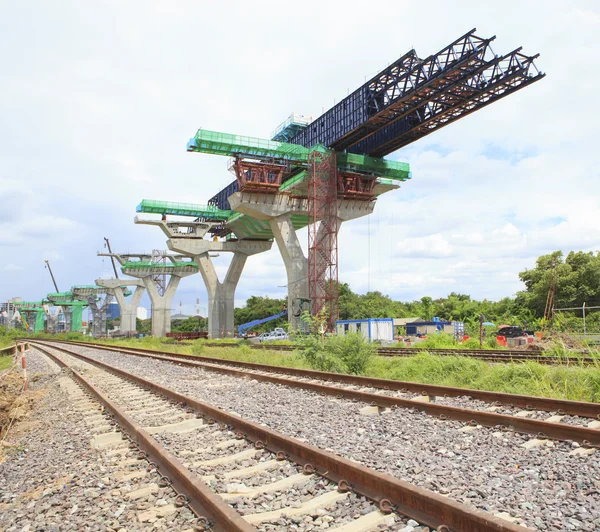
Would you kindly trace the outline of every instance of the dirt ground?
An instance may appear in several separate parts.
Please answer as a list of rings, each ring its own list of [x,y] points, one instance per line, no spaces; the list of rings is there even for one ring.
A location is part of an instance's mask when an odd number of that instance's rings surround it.
[[[28,420],[35,405],[46,393],[44,389],[28,390],[22,393],[23,381],[20,371],[13,370],[2,374],[0,382],[0,463],[14,450],[14,445],[8,442],[33,429],[36,423]]]

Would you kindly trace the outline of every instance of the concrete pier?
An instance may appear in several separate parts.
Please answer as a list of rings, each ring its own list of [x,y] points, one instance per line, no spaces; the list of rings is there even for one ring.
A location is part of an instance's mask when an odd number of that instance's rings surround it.
[[[246,240],[216,241],[203,238],[214,224],[203,222],[169,222],[165,220],[147,219],[136,217],[135,224],[154,225],[160,227],[168,238],[167,245],[170,250],[192,258],[197,264],[205,284],[208,296],[208,333],[210,338],[232,338],[234,334],[234,306],[235,292],[248,256],[270,250],[273,242],[266,240]],[[234,253],[224,280],[220,281],[209,253]]]
[[[124,334],[136,333],[136,325],[137,309],[145,289],[144,282],[140,279],[96,279],[96,285],[110,289],[114,295],[119,306],[120,314],[120,331]],[[129,302],[126,300],[125,291],[131,287],[136,287]]]

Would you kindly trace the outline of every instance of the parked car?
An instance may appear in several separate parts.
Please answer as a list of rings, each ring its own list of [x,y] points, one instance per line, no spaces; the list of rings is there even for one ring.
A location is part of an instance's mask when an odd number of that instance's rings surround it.
[[[276,331],[272,332],[268,338],[269,341],[275,341],[288,340],[288,334],[284,332],[274,332]]]
[[[496,332],[496,336],[502,336],[506,338],[515,338],[524,336],[526,333],[521,327],[515,326],[506,326],[508,327],[503,327]]]
[[[269,333],[264,333],[259,336],[259,342],[272,341],[279,341],[286,340],[290,339],[288,335],[283,329],[279,328]]]
[[[265,333],[261,333],[259,336],[255,337],[255,340],[258,340],[258,342],[262,342],[266,340],[271,334],[270,332],[263,332]]]

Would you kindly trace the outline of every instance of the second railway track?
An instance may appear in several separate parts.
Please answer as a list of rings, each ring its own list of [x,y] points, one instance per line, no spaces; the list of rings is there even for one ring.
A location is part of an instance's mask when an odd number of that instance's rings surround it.
[[[473,426],[482,425],[493,427],[500,427],[538,436],[538,440],[551,439],[574,441],[590,448],[600,446],[600,404],[465,389],[339,374],[238,362],[172,353],[163,353],[147,350],[78,343],[76,345],[153,358],[157,360],[210,370],[244,378],[250,378],[282,385],[309,390],[320,394],[360,401],[378,409],[391,408],[407,408],[419,410],[442,419],[452,419],[468,423]]]

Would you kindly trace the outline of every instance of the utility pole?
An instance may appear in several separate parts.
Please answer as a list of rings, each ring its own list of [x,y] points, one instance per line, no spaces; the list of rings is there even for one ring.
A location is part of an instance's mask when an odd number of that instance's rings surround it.
[[[58,287],[54,276],[48,260],[45,260],[46,267],[47,267],[51,276],[55,289],[57,293],[61,291],[59,289]]]
[[[481,350],[483,346],[483,328],[484,318],[483,314],[480,314],[479,321],[480,326],[479,331],[479,344]]]
[[[116,266],[114,257],[112,255],[112,251],[110,246],[110,242],[108,238],[104,237],[105,243],[108,250],[109,254],[111,254],[111,258],[113,269],[115,274],[115,278],[119,278]]]

